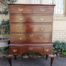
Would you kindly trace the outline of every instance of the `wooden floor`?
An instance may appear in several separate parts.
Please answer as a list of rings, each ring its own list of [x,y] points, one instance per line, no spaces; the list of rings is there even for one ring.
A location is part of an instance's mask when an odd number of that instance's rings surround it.
[[[12,66],[49,66],[50,62],[50,59],[46,60],[42,58],[37,59],[39,58],[35,59],[31,58],[27,59],[23,58],[25,59],[18,58],[17,60],[12,59]],[[58,57],[59,58],[55,58],[53,65],[54,66],[66,66],[66,58],[62,58]],[[6,58],[0,58],[0,66],[9,66],[9,64]]]

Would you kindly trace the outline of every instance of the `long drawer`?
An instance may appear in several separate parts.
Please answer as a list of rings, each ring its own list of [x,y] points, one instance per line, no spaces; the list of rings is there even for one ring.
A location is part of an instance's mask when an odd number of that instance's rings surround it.
[[[14,14],[13,16],[13,13],[10,17],[10,22],[21,22],[19,23],[26,22],[52,22],[53,20],[53,16],[47,15],[49,16],[39,15],[36,14],[34,16],[33,14],[29,15],[18,14]]]
[[[53,6],[27,6],[23,5],[25,6],[21,5],[23,6],[19,5],[14,5],[14,8],[12,4],[12,6],[9,6],[9,9],[10,13],[42,13],[46,15],[49,14],[49,15],[53,15]]]
[[[27,33],[28,32],[32,32],[30,33],[35,32],[52,32],[52,24],[50,23],[49,25],[48,23],[42,24],[30,23],[23,24],[22,22],[22,24],[18,23],[14,24],[9,24],[13,26],[11,27],[10,28],[11,33],[21,33],[19,34],[26,32]],[[27,29],[27,27],[28,27],[28,28]]]
[[[48,42],[52,42],[52,36],[51,38],[52,34],[53,33],[33,33],[29,34],[11,34],[10,38],[11,42],[19,44],[22,44],[24,42],[28,44],[29,43],[33,42],[34,44],[34,42],[38,44],[39,43]]]
[[[40,55],[51,54],[52,50],[52,46],[46,44],[46,46],[37,46],[39,45],[35,46],[14,46],[10,47],[10,52],[8,53],[15,55],[20,55],[18,54],[22,55],[23,54],[32,52],[42,54]]]

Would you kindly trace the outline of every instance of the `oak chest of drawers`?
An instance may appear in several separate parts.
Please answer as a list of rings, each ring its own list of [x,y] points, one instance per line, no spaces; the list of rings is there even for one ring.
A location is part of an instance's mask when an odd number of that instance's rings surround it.
[[[9,48],[9,52],[10,54],[21,55],[24,53],[30,52],[30,51],[34,52],[39,53],[42,55],[49,54],[52,52],[52,32],[53,28],[52,30],[53,23],[53,19],[54,5],[47,5],[33,4],[9,4],[9,9],[10,23],[10,43],[11,41],[10,45],[11,45]]]

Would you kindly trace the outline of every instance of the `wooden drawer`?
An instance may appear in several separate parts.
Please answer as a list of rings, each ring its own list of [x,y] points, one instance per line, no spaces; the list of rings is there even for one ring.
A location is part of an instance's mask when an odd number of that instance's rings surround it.
[[[32,13],[33,11],[32,7],[28,6],[30,7],[27,6],[27,7],[19,5],[15,5],[13,8],[13,4],[12,6],[9,6],[9,12],[12,13]]]
[[[13,46],[9,48],[10,53],[9,51],[9,53],[15,55],[22,55],[27,53],[32,52],[38,53],[42,55],[47,55],[52,53],[52,45],[51,48],[48,44],[48,46],[40,47],[36,46],[38,47],[34,46],[35,47],[31,46]],[[16,44],[15,43],[15,45],[16,45]]]
[[[10,18],[10,22],[25,22],[25,18],[24,20],[25,17],[21,14],[11,14]]]
[[[18,43],[16,44],[26,41],[27,37],[25,34],[10,34],[10,38],[11,42]]]
[[[9,5],[9,9],[10,13],[42,13],[46,15],[49,14],[47,15],[52,15],[53,13],[53,6],[34,6],[36,5],[32,6],[27,6],[23,5],[25,6],[21,5],[23,6],[19,5],[15,5],[14,8],[12,4],[10,7]]]
[[[25,24],[20,24],[16,23],[18,24],[10,24],[10,32],[13,33],[13,32],[17,33],[21,33],[26,32],[26,29]],[[12,26],[11,27],[11,25],[12,25]]]
[[[48,32],[52,32],[52,24],[50,23],[51,24],[46,23],[44,24],[34,24],[30,25],[32,29],[32,32],[39,32],[37,33],[41,32],[39,33]]]
[[[51,38],[52,34],[51,32],[46,32],[44,33],[34,33],[28,34],[30,33],[26,34],[11,34],[10,40],[12,41],[10,42],[19,43],[20,44],[24,42],[30,42],[28,43],[33,42],[37,42],[41,43],[46,42],[52,42],[52,36]],[[29,38],[28,39],[28,37],[29,37]]]
[[[20,23],[25,22],[23,23],[32,22],[52,22],[53,18],[53,17],[49,15],[50,16],[38,15],[35,14],[34,16],[33,14],[29,15],[16,14],[12,15],[10,17],[10,22],[19,22]]]
[[[30,34],[31,42],[36,42],[40,43],[47,42],[52,42],[52,37],[51,39],[52,34],[48,32],[49,33],[46,32],[44,33],[34,33]]]
[[[30,32],[51,32],[52,30],[52,24],[50,23],[49,25],[48,23],[42,24],[29,23],[23,24],[18,23],[14,24],[9,24],[13,26],[11,28],[10,26],[10,31],[13,33],[22,33],[27,32],[25,33]],[[28,27],[30,28],[27,28]]]
[[[52,16],[48,16],[36,15],[32,15],[34,16],[30,16],[33,23],[34,22],[52,22],[53,19]]]

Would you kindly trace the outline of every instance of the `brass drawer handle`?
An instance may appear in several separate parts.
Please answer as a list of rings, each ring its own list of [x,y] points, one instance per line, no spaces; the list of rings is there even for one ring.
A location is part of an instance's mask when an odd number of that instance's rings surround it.
[[[29,50],[33,50],[33,48],[31,47],[29,47]]]
[[[41,27],[40,30],[43,31],[45,29]]]
[[[14,54],[16,51],[17,53],[17,49],[13,49]]]
[[[23,20],[23,18],[19,18],[19,20]]]
[[[40,18],[41,21],[44,21],[44,18]]]
[[[49,49],[45,49],[46,52],[49,52]]]
[[[44,9],[39,9],[42,11],[47,11]]]
[[[23,8],[18,8],[18,11],[23,11]]]
[[[21,40],[22,40],[22,37],[18,38]]]

